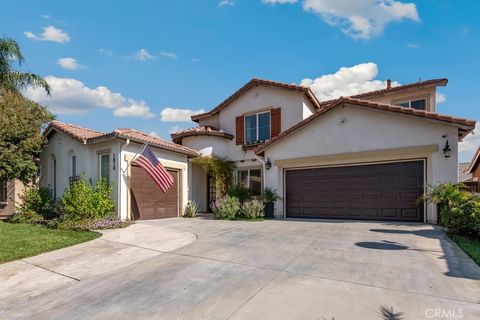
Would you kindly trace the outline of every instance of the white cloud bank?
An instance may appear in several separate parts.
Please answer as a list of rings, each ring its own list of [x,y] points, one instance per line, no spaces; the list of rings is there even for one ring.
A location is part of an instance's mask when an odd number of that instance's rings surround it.
[[[394,0],[302,0],[302,5],[304,10],[318,15],[323,21],[332,26],[339,26],[343,33],[355,39],[369,39],[382,33],[386,25],[392,22],[407,20],[419,22],[420,18],[415,3],[410,2],[406,3]],[[296,3],[296,0],[262,0],[263,3],[270,4],[277,4]]]
[[[137,60],[142,61],[152,60],[156,59],[156,57],[148,52],[146,49],[142,48],[134,54],[133,58]]]
[[[203,109],[197,110],[174,108],[167,107],[160,112],[161,121],[168,122],[184,122],[191,121],[191,116],[193,115],[200,114],[206,112]]]
[[[65,57],[67,58],[61,58],[57,60],[57,64],[63,68],[63,69],[72,70],[76,70],[84,66],[80,65],[76,59],[69,57]]]
[[[480,146],[480,123],[477,123],[473,133],[464,138],[462,142],[460,143],[459,144],[459,161],[461,162],[470,161],[478,147]]]
[[[341,96],[349,96],[367,92],[386,88],[386,81],[377,80],[375,79],[378,74],[378,66],[372,62],[358,64],[351,67],[341,67],[339,70],[332,74],[326,74],[314,79],[306,78],[301,81],[301,85],[310,87],[318,99],[321,101],[329,100],[337,98]],[[401,85],[397,82],[393,81],[391,86],[396,86]]]
[[[29,89],[25,91],[25,95],[32,100],[37,102],[47,107],[53,114],[67,115],[84,114],[96,108],[101,108],[112,109],[115,116],[127,116],[149,118],[155,117],[144,101],[136,101],[132,99],[125,98],[122,94],[113,92],[107,86],[99,86],[95,88],[90,88],[80,81],[75,79],[67,78],[60,78],[48,75],[45,79],[51,87],[51,96],[47,96],[44,90],[38,89]]]
[[[30,31],[25,31],[24,34],[28,39],[39,41],[49,41],[53,42],[62,43],[69,42],[70,38],[68,34],[60,29],[57,28],[53,26],[48,26],[43,28],[43,32],[39,34],[36,34]]]

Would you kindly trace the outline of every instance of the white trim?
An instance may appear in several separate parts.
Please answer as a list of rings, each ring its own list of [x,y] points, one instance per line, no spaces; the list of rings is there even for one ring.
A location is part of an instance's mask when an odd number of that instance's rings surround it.
[[[379,161],[348,163],[328,165],[312,166],[299,167],[283,168],[282,172],[283,188],[283,218],[287,218],[287,211],[286,206],[287,202],[286,193],[286,171],[300,170],[307,169],[323,168],[336,167],[346,167],[366,165],[372,165],[390,163],[410,162],[417,161],[423,161],[423,183],[424,195],[427,191],[427,157],[420,157],[422,158],[400,159],[396,159]],[[428,204],[424,203],[423,222],[427,224],[427,205]],[[365,221],[370,221],[369,219]],[[382,219],[378,221],[383,221]]]

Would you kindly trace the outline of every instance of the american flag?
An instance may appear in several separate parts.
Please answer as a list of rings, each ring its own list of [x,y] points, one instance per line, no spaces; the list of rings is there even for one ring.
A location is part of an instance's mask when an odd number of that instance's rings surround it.
[[[144,149],[138,158],[133,162],[143,168],[164,193],[168,191],[174,182],[173,178],[158,160],[154,153],[150,149],[147,144]]]

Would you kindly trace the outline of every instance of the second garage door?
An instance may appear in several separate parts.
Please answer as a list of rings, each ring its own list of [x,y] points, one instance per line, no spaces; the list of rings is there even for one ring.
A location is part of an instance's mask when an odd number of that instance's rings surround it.
[[[133,218],[135,220],[154,219],[178,217],[179,213],[179,172],[175,170],[167,170],[172,176],[174,180],[173,186],[164,194],[144,170],[138,166],[132,165],[131,170],[131,206]]]
[[[286,217],[309,218],[333,218],[402,221],[424,221],[424,206],[417,200],[423,195],[424,183],[424,160],[396,162],[377,164],[287,170],[285,174],[286,196]]]

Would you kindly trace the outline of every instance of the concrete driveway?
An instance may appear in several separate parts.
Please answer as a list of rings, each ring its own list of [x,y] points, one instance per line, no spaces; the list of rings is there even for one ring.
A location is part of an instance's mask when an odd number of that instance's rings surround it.
[[[346,221],[285,221],[237,222],[194,219],[168,219],[142,222],[143,226],[157,227],[159,238],[162,230],[196,235],[196,240],[171,252],[139,247],[157,254],[135,261],[136,253],[130,254],[132,264],[75,280],[65,281],[52,288],[39,289],[34,296],[8,294],[7,304],[0,296],[0,318],[71,319],[324,319],[382,319],[381,312],[402,313],[403,319],[480,319],[480,269],[438,229],[429,225],[378,223]]]

